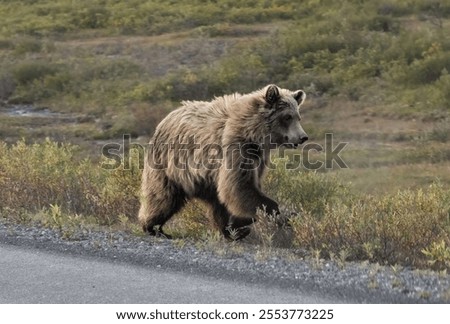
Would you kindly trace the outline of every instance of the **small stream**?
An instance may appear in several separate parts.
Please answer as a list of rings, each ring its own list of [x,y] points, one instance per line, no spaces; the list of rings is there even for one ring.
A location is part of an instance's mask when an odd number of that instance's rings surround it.
[[[8,106],[2,109],[0,109],[0,113],[8,116],[27,117],[38,117],[49,118],[53,117],[58,118],[64,114],[52,112],[47,108],[42,109],[38,109],[32,105],[11,105],[13,106]]]
[[[41,121],[38,126],[42,126],[42,124],[47,124],[46,121],[48,121],[48,124],[61,123],[79,123],[84,122],[91,121],[89,117],[74,114],[70,113],[66,113],[54,112],[47,108],[39,108],[33,105],[21,104],[19,105],[9,105],[2,107],[0,105],[0,116],[4,115],[3,116],[19,118],[34,118],[42,120]]]

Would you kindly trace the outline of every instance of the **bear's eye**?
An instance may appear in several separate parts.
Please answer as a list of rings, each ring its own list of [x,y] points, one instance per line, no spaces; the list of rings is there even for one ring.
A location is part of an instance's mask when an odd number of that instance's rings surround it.
[[[293,116],[292,118],[292,115],[288,115],[284,116],[284,121],[288,122],[292,120]]]

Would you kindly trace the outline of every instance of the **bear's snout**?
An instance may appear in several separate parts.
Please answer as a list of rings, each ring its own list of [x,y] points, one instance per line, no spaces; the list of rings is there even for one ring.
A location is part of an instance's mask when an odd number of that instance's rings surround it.
[[[300,145],[307,141],[308,139],[308,135],[306,133],[302,132],[301,134],[293,138],[291,141],[294,145]]]
[[[284,136],[284,142],[283,146],[287,147],[296,148],[300,145],[307,141],[309,139],[307,135],[305,134],[303,134],[291,140],[288,136]]]
[[[302,144],[308,140],[308,136],[306,134],[301,137],[300,138],[299,144]]]

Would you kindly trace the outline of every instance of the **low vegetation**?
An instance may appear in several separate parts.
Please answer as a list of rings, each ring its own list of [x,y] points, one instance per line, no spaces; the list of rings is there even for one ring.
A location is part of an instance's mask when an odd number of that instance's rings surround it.
[[[411,190],[401,190],[395,193],[378,196],[355,193],[335,175],[326,173],[306,172],[285,169],[284,164],[279,160],[277,169],[270,172],[265,185],[270,194],[279,200],[289,218],[284,229],[279,229],[274,219],[265,215],[254,225],[258,242],[268,248],[276,245],[277,236],[283,236],[282,246],[318,252],[325,258],[345,252],[347,260],[368,260],[380,263],[410,265],[421,267],[430,265],[437,268],[449,266],[450,232],[450,192],[437,183],[423,189]],[[10,147],[3,143],[0,147],[0,200],[2,204],[1,215],[17,221],[39,221],[44,225],[63,229],[68,227],[64,224],[79,221],[100,225],[114,226],[127,230],[136,231],[136,217],[139,204],[137,188],[140,182],[139,157],[133,156],[131,168],[108,171],[86,159],[80,160],[77,155],[78,147],[65,144],[61,145],[48,140],[40,144],[27,145],[22,141]],[[205,216],[201,203],[193,203],[173,218],[168,230],[177,238],[192,238],[203,239],[211,235],[210,220]]]
[[[95,217],[97,223],[105,225],[115,223],[124,215],[134,217],[138,207],[137,190],[140,179],[140,170],[136,168],[129,170],[118,169],[110,172],[94,164],[89,159],[80,159],[78,147],[68,144],[60,144],[46,139],[43,143],[28,145],[22,140],[9,148],[4,142],[0,147],[0,184],[2,189],[0,195],[1,206],[7,213],[12,210],[22,211],[26,213],[39,212],[43,210],[47,210],[52,206],[58,206],[63,213],[71,215],[80,215]]]

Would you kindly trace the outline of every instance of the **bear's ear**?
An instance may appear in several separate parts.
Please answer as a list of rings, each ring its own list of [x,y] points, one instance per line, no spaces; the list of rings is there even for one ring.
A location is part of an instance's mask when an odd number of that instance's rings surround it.
[[[298,90],[293,93],[293,96],[295,100],[296,100],[299,106],[303,103],[306,97],[306,95],[304,91],[302,90]]]
[[[269,85],[266,91],[265,98],[267,103],[272,105],[273,104],[278,101],[280,97],[280,93],[278,87],[275,85]]]

